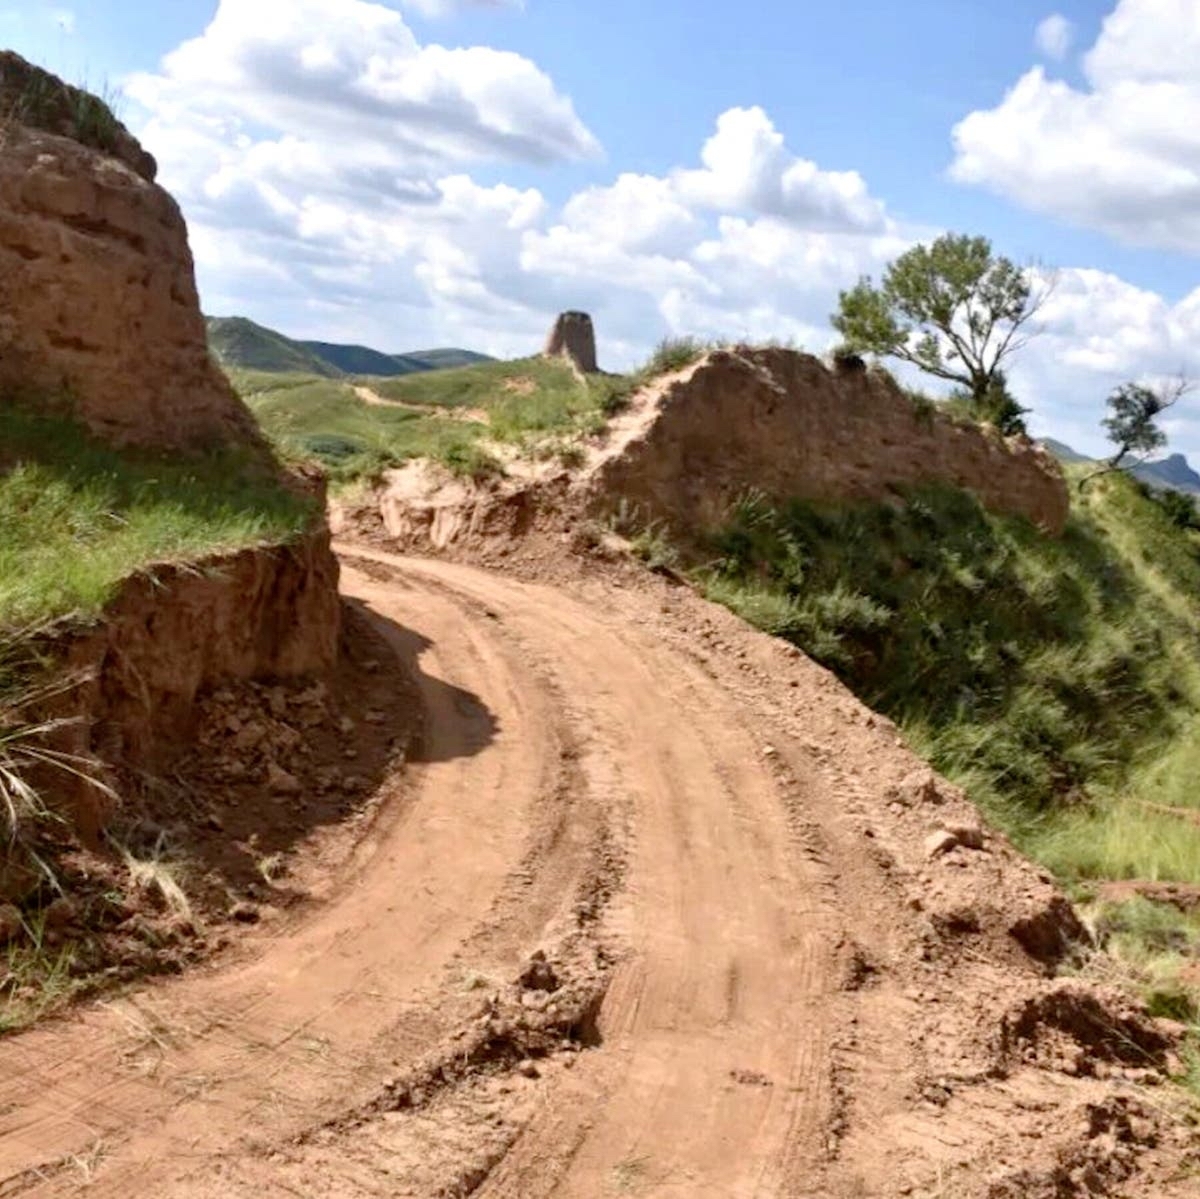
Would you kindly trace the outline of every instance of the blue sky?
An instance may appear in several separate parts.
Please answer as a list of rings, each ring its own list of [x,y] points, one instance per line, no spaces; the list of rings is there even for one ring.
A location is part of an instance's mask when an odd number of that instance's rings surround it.
[[[0,3],[0,41],[68,77],[118,92],[120,112],[156,155],[192,226],[201,291],[209,311],[242,312],[294,334],[360,340],[392,351],[451,340],[502,354],[530,349],[557,306],[594,308],[609,362],[625,366],[667,332],[790,337],[818,351],[831,339],[825,320],[838,290],[912,242],[947,228],[987,234],[1005,254],[1062,270],[1047,333],[1015,376],[1038,428],[1096,450],[1103,397],[1113,382],[1200,366],[1200,5],[1190,0],[1013,0],[1002,6],[951,0],[819,3],[610,0],[602,6],[565,0],[393,0],[222,0],[173,0],[169,6],[117,0]],[[1171,425],[1176,445],[1200,457],[1200,414],[1193,404]],[[360,123],[351,112],[369,90],[373,108]]]

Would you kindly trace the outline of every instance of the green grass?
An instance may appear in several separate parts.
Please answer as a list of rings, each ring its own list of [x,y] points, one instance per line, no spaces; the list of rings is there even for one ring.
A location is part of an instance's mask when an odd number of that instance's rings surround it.
[[[627,377],[596,375],[581,381],[564,362],[537,358],[505,362],[493,362],[391,378],[370,378],[345,382],[303,375],[234,371],[229,376],[272,439],[286,456],[318,459],[339,483],[378,476],[381,471],[415,458],[432,458],[459,473],[480,477],[501,469],[488,443],[511,443],[542,457],[549,450],[569,463],[578,457],[577,439],[599,431],[607,415],[621,408],[633,385]],[[367,404],[354,391],[356,385],[368,387],[389,404]]]
[[[592,375],[581,381],[565,361],[538,357],[504,362],[491,362],[394,378],[370,380],[370,385],[383,398],[419,406],[450,409],[477,409],[487,411],[494,436],[516,441],[529,434],[576,429],[594,430],[597,418],[616,410],[631,391],[629,380],[624,376]]]
[[[312,518],[311,502],[285,491],[271,465],[245,451],[223,450],[192,456],[152,454],[117,450],[95,439],[68,417],[35,411],[6,398],[0,406],[0,629],[28,626],[66,615],[95,617],[127,576],[152,564],[183,561],[297,536]]]
[[[715,343],[708,343],[692,337],[672,337],[661,340],[639,373],[647,378],[684,369],[698,361],[714,347]]]
[[[372,477],[411,458],[430,457],[468,474],[486,473],[488,459],[476,445],[486,430],[482,423],[445,419],[398,407],[368,405],[357,397],[349,384],[297,375],[259,377],[234,376],[252,412],[283,454],[292,459],[313,458],[321,463],[336,483]]]
[[[962,785],[1030,851],[1066,876],[1200,879],[1200,829],[1145,805],[1200,806],[1193,779],[1200,777],[1200,559],[1188,538],[1127,479],[1113,478],[1077,503],[1063,538],[1049,538],[1023,521],[990,515],[967,493],[935,489],[912,493],[904,505],[794,504],[776,508],[749,496],[709,540],[710,562],[700,574],[709,594],[765,630],[790,639],[839,674],[867,703],[899,721],[913,746]]]
[[[117,94],[107,86],[101,87],[101,94],[95,94],[84,87],[74,87],[33,66],[25,73],[17,73],[0,94],[0,116],[28,126],[56,133],[70,133],[79,143],[107,152],[117,147],[122,127],[114,109]]]

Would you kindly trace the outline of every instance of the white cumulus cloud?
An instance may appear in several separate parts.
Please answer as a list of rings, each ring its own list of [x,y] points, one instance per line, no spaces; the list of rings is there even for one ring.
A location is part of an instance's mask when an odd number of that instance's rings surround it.
[[[1081,90],[1034,67],[1017,82],[997,107],[971,113],[955,127],[953,177],[962,182],[985,186],[1027,207],[1105,231],[1128,243],[1200,253],[1200,26],[1200,4],[1194,0],[1120,0],[1083,63],[1087,86]]]
[[[1072,22],[1061,14],[1055,12],[1040,22],[1035,32],[1035,46],[1044,56],[1057,61],[1065,59],[1073,44],[1074,38],[1074,28]]]
[[[472,9],[524,9],[525,0],[401,0],[402,4],[416,11],[426,17],[433,18],[447,16],[460,11]]]

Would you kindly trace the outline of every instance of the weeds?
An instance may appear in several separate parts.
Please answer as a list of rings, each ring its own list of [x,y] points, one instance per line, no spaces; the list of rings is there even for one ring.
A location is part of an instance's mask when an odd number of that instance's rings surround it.
[[[0,633],[0,831],[7,846],[29,842],[29,835],[38,824],[54,817],[42,794],[39,777],[56,772],[69,775],[113,799],[116,795],[100,776],[100,767],[90,758],[56,748],[53,743],[59,733],[78,723],[74,717],[38,717],[87,679],[79,674],[46,674],[46,666],[35,649],[38,630]]]
[[[40,914],[25,920],[25,938],[0,950],[0,1036],[27,1026],[68,1001],[83,985],[73,972],[77,950],[70,944],[53,945],[48,933],[44,914]]]
[[[186,894],[178,879],[179,866],[169,860],[166,854],[165,839],[160,835],[148,858],[139,858],[123,847],[120,851],[134,889],[153,897],[175,916],[190,920],[192,916],[192,909]]]
[[[0,80],[7,119],[22,125],[72,137],[84,145],[107,152],[117,149],[122,126],[115,113],[115,93],[105,85],[99,96],[82,87],[74,87],[33,66],[23,70],[13,67],[11,78]]]
[[[1120,803],[1121,789],[1140,781],[1158,798],[1182,787],[1180,801],[1195,806],[1194,790],[1184,782],[1198,752],[1189,736],[1200,713],[1200,563],[1163,515],[1123,481],[1077,509],[1062,539],[1048,538],[1022,521],[991,515],[966,493],[933,488],[911,493],[903,506],[795,503],[776,507],[748,494],[709,541],[713,556],[702,575],[708,594],[766,630],[791,640],[838,673],[865,701],[901,722],[912,744],[968,789],[1031,850],[1065,873],[1125,874],[1160,869],[1159,877],[1200,877],[1200,835],[1150,811],[1136,814]],[[1150,789],[1148,761],[1157,756],[1158,779]],[[1120,871],[1111,870],[1118,851],[1126,855]],[[1108,851],[1101,830],[1112,831]]]
[[[710,344],[692,337],[668,337],[659,342],[653,353],[637,374],[644,378],[650,378],[684,369],[698,361],[712,348]]]

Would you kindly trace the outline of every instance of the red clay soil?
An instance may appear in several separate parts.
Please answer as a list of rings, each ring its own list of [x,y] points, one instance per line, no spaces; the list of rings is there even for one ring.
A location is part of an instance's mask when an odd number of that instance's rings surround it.
[[[902,745],[891,723],[864,708],[822,668],[665,579],[616,569],[527,583],[480,568],[343,546],[343,587],[392,647],[397,680],[412,665],[426,729],[406,768],[380,779],[374,819],[321,898],[258,927],[218,966],[136,991],[0,1043],[0,1196],[265,1196],[712,1197],[1176,1197],[1198,1194],[1181,1102],[1162,1079],[1174,1066],[1174,1032],[1108,992],[1051,977],[1082,930],[1059,892]]]

